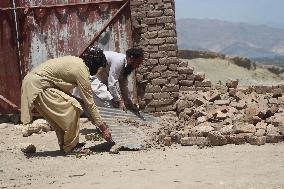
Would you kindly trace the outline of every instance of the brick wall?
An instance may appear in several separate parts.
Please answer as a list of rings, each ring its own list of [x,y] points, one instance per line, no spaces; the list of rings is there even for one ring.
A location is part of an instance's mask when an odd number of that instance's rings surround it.
[[[145,60],[142,66],[137,71],[137,79],[138,95],[141,107],[147,112],[171,111],[175,109],[175,103],[179,97],[179,91],[200,90],[205,90],[211,87],[211,82],[206,80],[204,74],[200,73],[195,74],[193,68],[188,67],[187,63],[180,61],[177,56],[177,39],[175,15],[175,7],[174,0],[131,0],[131,9],[133,32],[133,43],[134,47],[141,47],[145,53]]]
[[[138,94],[142,108],[149,112],[160,111],[169,111],[174,109],[173,104],[178,98],[179,87],[178,80],[178,73],[177,42],[175,16],[174,7],[174,0],[131,0],[131,10],[133,30],[133,39],[134,47],[140,47],[144,50],[145,56],[145,60],[142,66],[137,71],[137,80]]]

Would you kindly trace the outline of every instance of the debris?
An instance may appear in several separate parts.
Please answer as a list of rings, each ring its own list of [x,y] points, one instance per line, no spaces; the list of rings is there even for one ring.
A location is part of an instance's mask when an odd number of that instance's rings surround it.
[[[35,145],[34,145],[31,143],[21,143],[20,146],[21,151],[28,154],[35,153],[36,152],[36,148]]]
[[[116,144],[113,146],[112,147],[109,152],[109,153],[114,154],[118,154],[120,150],[122,147],[122,146]]]
[[[8,128],[8,124],[7,123],[3,123],[1,124],[0,125],[0,129],[4,129]]]
[[[81,173],[83,174],[78,174],[70,175],[68,176],[72,178],[73,177],[78,177],[85,176],[87,174],[85,173]]]

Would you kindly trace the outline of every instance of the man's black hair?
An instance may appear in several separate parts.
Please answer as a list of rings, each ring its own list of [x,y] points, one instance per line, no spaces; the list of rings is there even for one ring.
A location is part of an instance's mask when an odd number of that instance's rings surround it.
[[[90,73],[91,76],[95,75],[100,67],[105,67],[107,62],[106,58],[103,52],[103,50],[95,46],[94,47],[90,47],[80,56],[89,69]]]
[[[136,59],[137,58],[143,58],[144,54],[143,55],[143,50],[140,48],[131,48],[126,51],[126,55],[127,57],[131,57]]]

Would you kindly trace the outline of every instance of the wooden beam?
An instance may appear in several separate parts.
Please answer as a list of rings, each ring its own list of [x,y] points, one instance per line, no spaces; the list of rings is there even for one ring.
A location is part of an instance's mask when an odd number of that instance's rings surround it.
[[[80,56],[94,43],[107,28],[120,14],[125,7],[126,7],[130,0],[125,0],[125,2],[121,8],[116,12],[104,26],[95,36],[91,42],[87,45],[79,55]]]

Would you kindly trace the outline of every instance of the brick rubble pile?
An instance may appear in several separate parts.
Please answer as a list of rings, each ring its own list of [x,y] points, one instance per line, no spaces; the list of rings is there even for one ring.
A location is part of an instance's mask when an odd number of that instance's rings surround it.
[[[169,128],[166,126],[158,132],[158,138],[157,142],[166,145],[170,145],[173,143],[178,143],[185,146],[190,145],[208,145],[217,146],[229,144],[240,144],[249,143],[253,145],[262,145],[266,143],[277,143],[283,141],[284,129],[284,99],[281,88],[272,88],[271,93],[259,94],[249,88],[238,87],[237,79],[227,82],[227,87],[222,87],[218,89],[212,89],[206,92],[198,91],[188,91],[180,92],[180,96],[175,105],[179,123],[173,122],[174,127]],[[262,92],[261,87],[258,87],[258,92]],[[267,91],[267,87],[264,86],[262,90]]]

